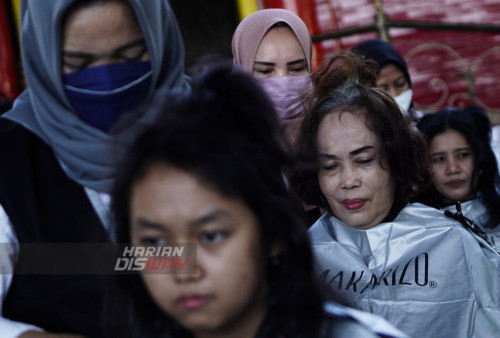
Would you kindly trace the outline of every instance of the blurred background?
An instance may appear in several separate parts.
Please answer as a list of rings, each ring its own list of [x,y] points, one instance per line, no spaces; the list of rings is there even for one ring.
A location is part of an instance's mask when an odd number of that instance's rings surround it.
[[[487,109],[494,124],[500,124],[500,0],[271,0],[170,0],[183,34],[186,50],[186,65],[188,73],[195,73],[197,69],[194,65],[205,59],[207,63],[214,58],[231,59],[231,37],[240,20],[254,11],[263,8],[284,8],[294,11],[306,22],[314,41],[314,64],[318,65],[321,61],[366,39],[380,38],[391,42],[407,61],[413,85],[414,99],[417,109],[425,111],[436,111],[446,106],[461,107],[472,104],[479,104]],[[21,0],[0,0],[0,91],[0,101],[6,98],[14,99],[24,87],[19,53],[19,9]]]

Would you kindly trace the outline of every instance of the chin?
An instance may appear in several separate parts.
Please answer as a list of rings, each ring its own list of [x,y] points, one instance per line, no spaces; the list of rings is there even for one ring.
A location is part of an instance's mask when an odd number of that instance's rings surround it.
[[[217,326],[214,320],[209,318],[205,316],[198,316],[194,315],[189,318],[184,318],[184,319],[181,323],[184,327],[190,331],[195,332],[210,332],[216,330],[217,330]]]
[[[355,229],[362,230],[372,227],[367,221],[361,220],[347,219],[342,221],[348,226]]]
[[[460,201],[462,202],[470,200],[472,198],[470,195],[466,194],[450,194],[452,195],[448,195],[447,198],[448,199],[454,203],[458,202],[456,201]]]

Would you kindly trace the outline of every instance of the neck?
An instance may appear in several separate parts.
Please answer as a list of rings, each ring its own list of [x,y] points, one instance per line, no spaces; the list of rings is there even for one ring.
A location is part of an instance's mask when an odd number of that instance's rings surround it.
[[[224,327],[216,329],[216,330],[193,332],[193,336],[196,338],[231,338],[235,337],[242,338],[254,338],[256,335],[264,319],[266,311],[266,302],[264,299],[262,304],[261,304],[252,311],[244,316],[244,318],[236,318],[233,322],[228,324]]]

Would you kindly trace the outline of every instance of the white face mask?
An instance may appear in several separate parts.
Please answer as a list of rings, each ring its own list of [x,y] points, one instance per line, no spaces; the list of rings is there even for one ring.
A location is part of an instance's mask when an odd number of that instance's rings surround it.
[[[394,99],[399,106],[402,111],[404,115],[408,115],[408,113],[412,100],[412,91],[413,90],[409,89],[407,90],[401,94],[395,97],[394,98]]]

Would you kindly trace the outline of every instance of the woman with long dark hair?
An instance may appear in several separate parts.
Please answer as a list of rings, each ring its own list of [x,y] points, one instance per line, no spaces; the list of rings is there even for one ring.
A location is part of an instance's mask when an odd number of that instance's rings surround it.
[[[417,126],[426,138],[430,150],[433,172],[433,184],[417,198],[417,201],[434,207],[455,210],[455,202],[461,202],[462,213],[487,232],[492,241],[500,245],[500,179],[496,159],[490,145],[491,125],[488,117],[484,109],[478,106],[471,106],[462,109],[450,108],[425,116]]]

